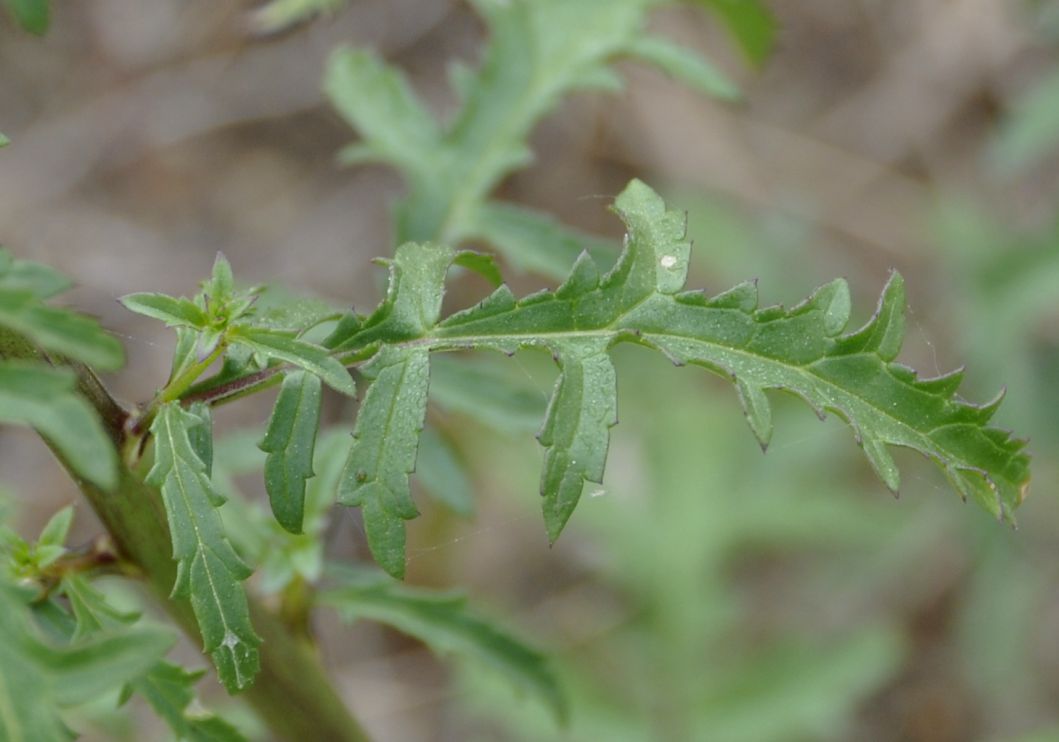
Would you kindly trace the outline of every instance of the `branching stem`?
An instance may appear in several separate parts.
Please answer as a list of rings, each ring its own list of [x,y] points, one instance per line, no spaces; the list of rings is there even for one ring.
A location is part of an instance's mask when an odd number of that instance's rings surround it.
[[[325,672],[315,647],[303,635],[293,636],[284,620],[249,595],[249,607],[254,628],[264,641],[261,647],[261,673],[244,695],[278,738],[300,742],[323,740],[338,742],[363,742],[369,738],[348,710]],[[199,631],[189,600],[169,598],[176,576],[169,531],[159,491],[143,482],[142,472],[122,462],[118,487],[109,493],[73,473],[59,451],[55,451],[107,530],[118,558],[139,570],[167,612],[193,641],[198,641]],[[125,441],[127,432],[120,423],[124,416],[113,412],[120,407],[96,378],[75,367],[81,379],[80,389],[99,412],[111,436],[119,445]],[[37,358],[37,351],[27,344],[15,342],[13,334],[0,329],[0,355],[7,358]],[[205,360],[201,364],[200,374],[208,365]]]

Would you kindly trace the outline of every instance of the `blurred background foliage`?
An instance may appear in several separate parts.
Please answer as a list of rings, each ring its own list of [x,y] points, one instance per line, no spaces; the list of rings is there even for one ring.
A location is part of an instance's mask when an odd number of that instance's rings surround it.
[[[849,278],[863,319],[891,266],[908,277],[911,311],[905,361],[927,373],[967,362],[966,396],[981,402],[1008,386],[998,421],[1032,438],[1034,483],[1015,532],[959,501],[935,470],[912,456],[899,456],[906,484],[896,503],[875,479],[840,421],[819,422],[799,404],[777,404],[775,442],[763,458],[729,387],[633,350],[619,355],[622,406],[605,483],[587,496],[558,545],[547,550],[535,499],[540,456],[532,438],[554,376],[549,359],[532,355],[439,364],[420,474],[423,518],[410,524],[409,583],[438,587],[462,586],[487,613],[548,651],[573,700],[571,725],[559,731],[545,708],[472,662],[450,671],[414,641],[374,626],[344,627],[327,614],[320,625],[333,671],[366,725],[382,739],[579,740],[1059,740],[1059,508],[1056,503],[1059,390],[1059,3],[1004,0],[813,0],[775,4],[765,21],[735,12],[739,3],[716,0],[712,17],[693,7],[666,8],[652,16],[657,31],[708,54],[740,85],[744,99],[735,104],[706,100],[649,69],[622,66],[629,89],[623,95],[581,94],[567,100],[532,135],[537,163],[503,182],[500,197],[549,212],[587,232],[616,238],[619,226],[603,209],[631,176],[643,177],[688,211],[695,261],[691,283],[716,291],[757,276],[763,296],[790,304],[836,274]],[[70,302],[101,316],[125,340],[131,362],[111,385],[129,400],[144,400],[165,377],[171,345],[150,322],[121,311],[113,298],[136,289],[187,293],[222,249],[247,282],[281,282],[291,291],[366,309],[377,301],[381,275],[368,260],[391,249],[389,206],[402,191],[398,177],[380,166],[339,170],[333,158],[352,137],[320,92],[325,58],[339,42],[370,46],[406,71],[415,89],[439,112],[454,102],[443,72],[449,59],[475,60],[484,28],[465,3],[443,0],[251,3],[159,0],[147,11],[129,0],[53,6],[48,34],[39,39],[0,21],[0,113],[13,143],[0,168],[0,233],[15,255],[56,265],[79,282]],[[5,430],[0,437],[0,480],[15,496],[20,530],[31,533],[77,494],[31,434]],[[319,554],[294,544],[281,556],[262,554],[261,588],[274,590],[319,567]],[[328,552],[339,559],[364,558],[363,531],[345,513],[327,525]],[[101,710],[87,724],[97,739],[144,739],[145,729]],[[259,430],[268,413],[266,400],[220,412],[221,430]],[[457,307],[474,301],[482,288],[471,281],[448,298]],[[98,532],[81,504],[72,543]],[[521,291],[548,284],[541,275],[514,273]],[[287,23],[303,9],[325,6],[325,15],[306,23]],[[261,501],[254,480],[234,477],[250,500]],[[496,404],[475,404],[468,392],[496,391]],[[203,690],[218,711],[235,703]]]

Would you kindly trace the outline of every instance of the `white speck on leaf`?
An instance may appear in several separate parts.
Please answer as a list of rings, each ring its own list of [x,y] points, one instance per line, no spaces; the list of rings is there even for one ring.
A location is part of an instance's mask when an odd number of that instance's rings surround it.
[[[671,268],[675,266],[677,262],[677,258],[671,255],[666,255],[661,258],[660,263],[662,267],[667,269]]]

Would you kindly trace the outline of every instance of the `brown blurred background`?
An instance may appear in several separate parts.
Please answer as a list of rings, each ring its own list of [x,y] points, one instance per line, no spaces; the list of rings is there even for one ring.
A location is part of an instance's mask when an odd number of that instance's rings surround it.
[[[1010,396],[999,422],[1034,437],[1036,483],[1016,534],[961,505],[938,474],[911,456],[901,456],[909,491],[895,505],[867,471],[841,424],[818,425],[805,408],[780,409],[776,450],[762,460],[726,385],[675,376],[660,363],[632,371],[604,497],[582,509],[621,507],[623,492],[656,488],[651,449],[677,423],[654,411],[680,402],[647,394],[657,378],[704,399],[697,420],[713,436],[739,438],[728,464],[718,454],[707,474],[683,473],[684,490],[726,488],[732,501],[758,498],[754,519],[817,493],[830,465],[842,471],[829,486],[862,510],[839,517],[791,509],[805,533],[754,533],[699,566],[683,588],[728,601],[741,619],[712,635],[688,673],[732,666],[724,646],[756,647],[810,634],[825,647],[865,625],[885,624],[889,643],[861,662],[878,667],[863,678],[832,674],[820,697],[857,687],[821,724],[772,729],[721,724],[707,739],[1059,740],[1059,514],[1054,501],[1059,331],[1059,283],[1038,285],[998,327],[977,322],[1001,314],[988,295],[990,248],[1000,261],[1030,241],[1056,276],[1057,159],[1047,156],[1006,175],[989,166],[991,149],[1015,102],[1056,67],[1056,49],[1041,21],[1048,6],[1007,0],[803,0],[772,4],[778,25],[774,48],[759,70],[748,64],[722,28],[698,8],[672,7],[652,16],[658,32],[705,53],[741,84],[745,99],[736,105],[710,101],[649,69],[622,63],[627,93],[579,95],[564,102],[532,137],[538,161],[503,185],[501,197],[552,212],[569,224],[616,237],[620,228],[604,207],[630,177],[642,177],[689,211],[699,259],[695,281],[715,291],[743,278],[761,276],[763,299],[790,302],[838,274],[849,277],[860,317],[866,317],[891,267],[907,277],[912,311],[904,360],[928,373],[970,363],[967,396],[982,401],[1007,382]],[[388,208],[402,190],[399,177],[383,167],[338,168],[333,157],[354,135],[325,102],[320,83],[327,54],[340,43],[370,46],[404,69],[425,99],[440,112],[453,103],[443,70],[451,58],[475,60],[485,29],[466,4],[441,0],[354,0],[334,15],[265,39],[250,33],[248,2],[99,0],[55,5],[52,30],[41,40],[0,23],[0,128],[14,143],[0,155],[0,239],[17,256],[55,265],[77,282],[67,301],[99,317],[125,341],[130,363],[109,381],[120,398],[142,402],[165,380],[172,340],[151,321],[125,312],[114,299],[132,290],[190,294],[222,250],[245,283],[273,283],[366,310],[379,299],[379,274],[369,261],[392,250]],[[651,718],[663,712],[650,691],[584,689],[610,673],[635,675],[666,656],[652,639],[678,630],[650,620],[668,605],[611,574],[621,564],[619,515],[576,514],[570,532],[549,552],[534,508],[536,450],[529,434],[502,446],[457,421],[474,473],[480,511],[472,524],[458,523],[426,504],[424,521],[413,525],[412,581],[465,588],[492,613],[556,654],[575,684],[575,710],[610,703],[645,721],[624,725],[631,739],[666,738]],[[607,724],[544,732],[498,700],[490,712],[478,680],[451,673],[417,645],[375,628],[340,629],[324,619],[330,661],[352,704],[380,739],[605,739]],[[77,493],[32,435],[6,429],[0,436],[0,482],[18,502],[18,524],[28,534]],[[221,429],[261,424],[269,400],[223,410]],[[712,505],[679,538],[721,540]],[[358,526],[345,514],[333,551],[357,554]],[[515,372],[543,395],[552,381],[544,367],[528,361]],[[960,237],[987,233],[994,241],[972,251]],[[95,529],[82,506],[76,533],[87,540]],[[886,522],[863,535],[849,524],[878,517]],[[775,693],[789,702],[801,670]],[[104,725],[100,739],[138,733]],[[523,289],[544,286],[543,279],[519,276]],[[517,462],[492,467],[508,446]]]

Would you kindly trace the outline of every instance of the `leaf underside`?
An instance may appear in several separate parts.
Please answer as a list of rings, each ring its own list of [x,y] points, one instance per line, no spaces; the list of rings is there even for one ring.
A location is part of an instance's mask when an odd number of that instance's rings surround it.
[[[361,507],[368,543],[377,562],[392,575],[403,578],[405,562],[405,521],[419,515],[410,493],[409,476],[413,470],[426,412],[429,362],[427,349],[403,349],[384,347],[365,371],[374,377],[357,418],[354,434],[354,442],[341,477],[338,498],[341,504]]]
[[[345,473],[339,501],[363,507],[369,543],[379,563],[395,577],[404,574],[404,521],[417,515],[408,487],[425,410],[430,352],[486,348],[511,354],[523,348],[544,348],[556,359],[560,372],[539,438],[546,451],[541,490],[549,539],[556,539],[575,508],[585,482],[601,481],[611,426],[617,421],[615,379],[608,352],[616,343],[630,342],[658,350],[677,365],[698,365],[730,379],[736,386],[748,423],[764,448],[773,431],[767,391],[779,388],[803,398],[821,418],[831,411],[847,421],[874,470],[892,491],[900,487],[899,472],[887,448],[901,445],[918,451],[939,465],[960,494],[1007,521],[1026,494],[1029,475],[1025,442],[988,425],[1001,399],[977,406],[956,397],[962,371],[926,380],[896,361],[904,336],[905,291],[901,276],[893,274],[884,289],[875,314],[861,329],[846,333],[850,312],[849,288],[842,279],[823,286],[795,308],[759,307],[756,285],[748,282],[715,296],[684,289],[690,251],[682,215],[667,210],[661,198],[640,181],[633,181],[617,200],[614,208],[628,228],[624,251],[614,267],[603,275],[587,252],[579,258],[567,280],[556,291],[542,291],[519,300],[503,285],[475,306],[438,321],[445,275],[456,254],[448,248],[412,242],[399,248],[391,264],[388,296],[374,314],[331,343],[341,352],[375,354],[366,370],[373,379],[357,422],[356,440]]]
[[[259,668],[258,646],[261,642],[251,627],[246,595],[242,583],[251,572],[233,550],[216,509],[224,501],[213,491],[201,451],[192,441],[201,442],[189,431],[207,423],[198,415],[181,408],[178,402],[161,406],[151,428],[155,444],[155,461],[145,481],[160,489],[166,510],[178,570],[172,596],[189,598],[204,642],[204,651],[211,655],[222,682],[231,693],[248,687]]]

